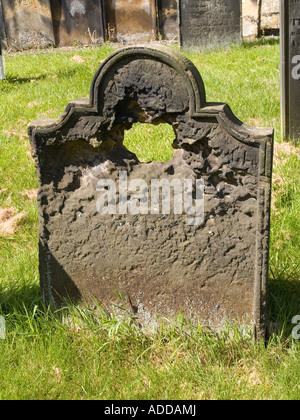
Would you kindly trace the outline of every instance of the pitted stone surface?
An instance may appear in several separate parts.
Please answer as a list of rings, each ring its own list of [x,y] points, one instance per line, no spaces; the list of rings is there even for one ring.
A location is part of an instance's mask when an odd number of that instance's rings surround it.
[[[207,49],[218,48],[234,44],[241,44],[242,38],[241,18],[242,14],[240,1],[236,0],[183,0],[179,2],[180,16],[180,30],[181,44],[182,48],[194,50],[206,48]]]
[[[76,301],[98,299],[108,310],[115,310],[116,292],[124,297],[129,307],[142,326],[154,325],[159,316],[174,318],[180,311],[193,320],[218,330],[228,319],[255,325],[257,331],[264,331],[267,279],[271,168],[273,133],[271,129],[258,129],[246,126],[236,119],[226,104],[207,104],[202,78],[190,61],[172,50],[141,46],[128,48],[114,53],[101,65],[92,82],[90,99],[72,101],[59,121],[41,120],[30,123],[29,132],[40,186],[38,197],[40,224],[40,267],[41,289],[45,302],[61,307],[64,299],[69,298]],[[124,214],[99,214],[95,205],[100,195],[97,187],[99,180],[113,180],[117,186],[120,172],[126,173],[128,181],[141,178],[150,186],[151,180],[202,179],[204,183],[204,221],[199,225],[187,225],[186,214]],[[173,158],[167,162],[140,162],[135,155],[123,146],[124,131],[138,121],[156,124],[163,123],[172,125],[175,134]],[[128,191],[128,201],[136,197],[136,192]]]

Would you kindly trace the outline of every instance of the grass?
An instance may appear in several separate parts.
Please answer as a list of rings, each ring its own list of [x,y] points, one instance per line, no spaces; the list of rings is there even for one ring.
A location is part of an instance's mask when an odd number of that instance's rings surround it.
[[[149,124],[135,123],[131,129],[125,132],[124,141],[124,145],[135,154],[141,162],[160,161],[162,162],[170,160],[173,156],[174,152],[172,145],[175,139],[175,134],[173,128],[168,124],[161,124],[157,125]]]
[[[276,151],[274,163],[271,238],[270,251],[269,317],[276,328],[267,343],[254,343],[250,336],[243,334],[236,328],[225,330],[221,336],[202,331],[201,326],[192,326],[179,315],[176,324],[165,321],[155,334],[147,335],[139,330],[133,320],[122,321],[100,309],[98,315],[86,308],[68,308],[64,314],[52,314],[41,302],[38,281],[38,217],[34,195],[37,185],[26,129],[28,122],[43,117],[59,118],[69,100],[88,96],[92,77],[101,62],[113,50],[112,46],[66,50],[37,51],[5,55],[7,80],[0,82],[0,209],[13,208],[16,215],[23,214],[10,225],[14,232],[8,236],[0,236],[0,314],[6,318],[6,340],[0,340],[0,399],[272,399],[300,399],[300,343],[292,338],[292,318],[300,312],[300,274],[299,261],[300,249],[299,226],[300,194],[299,180],[300,168],[299,147],[285,144],[280,137],[279,42],[264,40],[237,48],[199,54],[186,54],[200,70],[206,87],[207,100],[227,102],[238,117],[246,123],[259,126],[271,126],[275,128]],[[144,160],[169,160],[173,133],[166,124],[155,127],[135,125],[126,135],[126,145]],[[158,145],[152,142],[157,136],[162,140]]]
[[[238,118],[244,122],[254,126],[271,127],[275,129],[276,140],[280,142],[280,85],[279,48],[278,41],[274,40],[267,41],[263,40],[259,42],[245,43],[242,48],[234,48],[208,53],[203,55],[195,54],[187,54],[199,70],[205,83],[207,100],[210,102],[223,102],[228,103]]]

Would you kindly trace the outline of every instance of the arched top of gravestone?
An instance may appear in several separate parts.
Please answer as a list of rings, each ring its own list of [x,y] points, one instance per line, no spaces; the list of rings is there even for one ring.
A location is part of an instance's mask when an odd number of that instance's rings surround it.
[[[184,115],[189,119],[201,119],[214,118],[228,132],[237,139],[246,143],[258,145],[273,133],[270,129],[252,127],[242,123],[233,113],[228,105],[223,103],[206,103],[205,87],[201,76],[194,64],[179,52],[169,47],[139,45],[118,50],[110,55],[101,65],[93,78],[90,90],[90,97],[77,99],[70,102],[59,120],[40,119],[29,124],[28,129],[30,137],[34,132],[52,134],[63,129],[69,130],[69,126],[73,126],[72,138],[79,138],[90,139],[100,131],[111,130],[115,126],[127,127],[136,122],[157,123],[171,121],[179,115]]]
[[[181,54],[171,48],[139,45],[141,46],[128,47],[117,51],[108,57],[102,64],[94,76],[90,91],[90,104],[101,114],[110,107],[116,107],[119,102],[133,100],[138,97],[140,104],[146,112],[151,111],[151,96],[155,102],[152,107],[156,109],[156,113],[159,108],[166,113],[183,113],[188,112],[192,115],[206,105],[206,98],[204,84],[200,74],[192,62]]]

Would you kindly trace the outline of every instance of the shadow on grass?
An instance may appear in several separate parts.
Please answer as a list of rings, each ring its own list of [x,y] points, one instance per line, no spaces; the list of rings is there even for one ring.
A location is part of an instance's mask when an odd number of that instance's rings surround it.
[[[289,336],[291,333],[294,326],[292,323],[293,316],[300,315],[300,281],[293,276],[293,279],[283,275],[275,277],[271,275],[268,286],[268,309],[269,321],[275,325],[277,329],[281,330],[284,336]]]
[[[73,76],[78,74],[78,68],[74,68],[66,71],[61,70],[54,74],[49,73],[45,74],[41,74],[35,75],[33,74],[26,77],[20,77],[17,75],[8,73],[6,75],[6,79],[1,82],[1,91],[4,93],[8,93],[12,90],[17,86],[21,85],[30,84],[34,82],[45,80],[49,80],[50,82],[51,77],[55,77],[57,81],[66,78],[70,78]]]
[[[4,292],[0,291],[0,310],[1,314],[5,316],[20,310],[28,309],[32,308],[37,305],[37,306],[42,307],[43,305],[42,299],[40,293],[40,289],[39,285],[34,285],[30,286],[25,286],[21,288],[13,288]]]
[[[11,74],[7,74],[6,77],[5,81],[12,85],[19,84],[31,83],[32,80],[40,80],[45,79],[49,76],[47,75],[40,75],[36,76],[32,75],[31,77],[19,77],[15,75]]]
[[[280,39],[279,37],[275,37],[267,38],[262,37],[262,38],[251,40],[244,40],[242,44],[243,48],[250,48],[264,46],[268,45],[271,46],[276,45],[280,45]]]

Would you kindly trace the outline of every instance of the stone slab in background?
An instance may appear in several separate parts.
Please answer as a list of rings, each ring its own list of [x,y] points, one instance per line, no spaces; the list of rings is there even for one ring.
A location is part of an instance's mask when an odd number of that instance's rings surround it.
[[[2,0],[2,8],[6,34],[6,40],[7,46],[22,50],[22,49],[47,47],[54,44],[54,36],[52,23],[52,19],[49,0],[21,0],[17,2],[13,2],[8,0]]]
[[[3,10],[2,6],[2,2],[0,0],[0,46],[3,46],[1,47],[6,48],[6,36],[4,20]]]
[[[159,34],[163,39],[171,41],[179,39],[179,35],[178,12],[178,0],[157,0],[157,5],[158,23]]]
[[[257,37],[258,33],[259,26],[259,14],[258,1],[256,0],[242,0],[242,14],[243,34],[243,38],[253,38]]]
[[[228,321],[238,320],[240,324],[253,325],[257,334],[264,333],[266,324],[266,290],[267,286],[270,197],[272,162],[273,130],[249,127],[240,122],[225,104],[207,103],[202,78],[191,62],[172,49],[140,46],[116,51],[101,65],[92,82],[90,98],[76,100],[69,103],[60,121],[44,119],[32,122],[29,127],[29,134],[39,182],[38,203],[40,226],[39,234],[41,291],[45,302],[55,308],[63,305],[65,299],[92,302],[94,297],[111,312],[119,302],[115,292],[124,297],[129,309],[141,325],[148,328],[156,324],[158,317],[175,318],[180,311],[194,322],[199,322],[217,331]],[[204,184],[204,210],[202,224],[187,224],[187,214],[173,211],[167,214],[109,212],[103,215],[97,206],[104,192],[99,191],[99,183],[108,182],[118,185],[120,172],[126,175],[128,182],[139,179],[149,186],[153,179],[169,181],[190,179],[194,184],[201,179]],[[135,122],[172,125],[174,132],[174,157],[167,162],[140,162],[135,155],[123,146],[124,134]],[[136,200],[142,205],[142,200],[137,198],[137,191],[130,190],[125,199],[126,203]],[[114,203],[123,203],[120,193]]]
[[[110,41],[127,42],[148,42],[155,39],[157,30],[157,6],[155,0],[137,0],[129,2],[126,0],[108,0],[104,3],[104,7],[106,18],[107,39]]]
[[[205,48],[209,49],[220,48],[233,44],[240,44],[242,39],[241,16],[241,0],[184,0],[179,3],[181,47],[188,50],[197,50]]]
[[[53,24],[55,40],[55,44],[61,46],[81,44],[94,44],[104,42],[104,28],[103,19],[102,0],[51,0],[51,11],[53,19]]]

